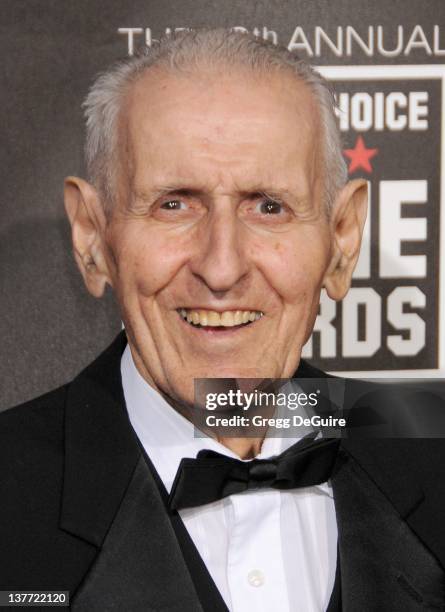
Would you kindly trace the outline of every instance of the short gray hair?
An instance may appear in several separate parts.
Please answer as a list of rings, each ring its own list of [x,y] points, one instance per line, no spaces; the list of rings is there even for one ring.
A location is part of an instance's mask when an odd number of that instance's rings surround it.
[[[169,72],[199,69],[218,65],[247,67],[257,74],[270,70],[283,70],[290,71],[310,88],[319,107],[323,142],[323,153],[324,197],[326,206],[329,210],[338,192],[346,183],[347,173],[342,151],[337,119],[335,114],[336,102],[330,84],[310,65],[285,48],[246,33],[224,28],[204,29],[182,31],[165,37],[122,61],[117,62],[96,78],[83,104],[86,120],[86,137],[85,154],[89,180],[97,189],[107,213],[111,211],[116,195],[115,175],[118,162],[118,120],[125,96],[131,85],[151,67],[158,67]]]

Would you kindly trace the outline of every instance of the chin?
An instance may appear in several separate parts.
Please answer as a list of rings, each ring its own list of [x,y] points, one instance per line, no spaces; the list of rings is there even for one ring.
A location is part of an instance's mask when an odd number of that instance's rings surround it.
[[[190,373],[190,377],[193,379],[200,378],[257,378],[272,377],[276,375],[276,368],[268,368],[261,365],[232,364],[225,362],[227,363],[213,364],[208,364]]]

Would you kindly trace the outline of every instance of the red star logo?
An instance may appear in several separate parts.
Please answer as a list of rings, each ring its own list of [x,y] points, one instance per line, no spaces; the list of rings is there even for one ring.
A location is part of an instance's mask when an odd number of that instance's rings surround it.
[[[350,159],[348,171],[350,174],[360,168],[368,173],[372,173],[372,167],[370,161],[378,152],[378,148],[372,149],[366,148],[363,138],[359,136],[356,141],[354,149],[346,149],[343,151],[344,155]]]

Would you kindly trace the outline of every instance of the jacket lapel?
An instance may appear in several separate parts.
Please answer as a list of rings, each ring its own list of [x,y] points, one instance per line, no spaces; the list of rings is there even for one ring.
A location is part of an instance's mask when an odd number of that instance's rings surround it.
[[[378,439],[371,434],[369,439],[361,437],[343,438],[336,470],[332,480],[339,535],[339,562],[341,569],[342,610],[354,612],[359,609],[364,612],[377,609],[413,611],[428,609],[445,609],[445,523],[443,519],[443,508],[445,504],[445,446],[443,440],[421,439]],[[329,397],[328,380],[332,377],[302,361],[295,377],[319,379],[315,386],[322,388],[322,396]],[[369,416],[387,414],[386,405],[367,406]],[[344,380],[346,393],[360,385],[360,381]],[[336,412],[336,406],[329,408],[329,403],[321,405],[321,412]],[[408,406],[401,406],[401,415],[406,414]]]
[[[97,547],[99,551],[91,567],[85,569],[86,574],[81,585],[73,597],[73,609],[95,611],[107,609],[160,610],[177,611],[175,602],[183,601],[182,610],[199,612],[201,607],[188,570],[155,482],[146,465],[126,412],[120,376],[120,359],[126,343],[125,334],[121,333],[109,349],[75,379],[68,389],[65,430],[65,462],[61,512],[59,524],[61,529]]]
[[[414,481],[408,465],[404,465],[403,476],[399,473],[400,455],[391,447],[399,441],[387,440],[342,440],[342,446],[335,472],[332,479],[339,537],[342,592],[342,609],[346,612],[359,609],[365,612],[377,609],[415,611],[427,609],[445,609],[445,575],[439,559],[431,552],[431,548],[425,540],[421,523],[416,533],[412,528],[412,520],[424,505],[425,499],[423,491]],[[380,462],[386,464],[386,468],[382,474]]]
[[[124,610],[145,611],[150,610],[174,612],[202,612],[190,575],[186,567],[171,524],[158,489],[142,455],[139,460],[121,505],[105,539],[101,551],[94,564],[72,602],[72,610],[76,612],[101,612],[105,610]]]
[[[67,397],[65,423],[65,462],[60,527],[66,531],[100,547],[122,499],[138,460],[140,453],[127,417],[120,382],[120,360],[126,339],[120,335],[112,345],[71,383]]]

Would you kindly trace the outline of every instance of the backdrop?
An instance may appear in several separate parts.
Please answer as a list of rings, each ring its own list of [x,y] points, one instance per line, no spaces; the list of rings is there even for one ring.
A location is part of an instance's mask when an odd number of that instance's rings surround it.
[[[82,157],[83,121],[80,105],[94,76],[114,60],[131,53],[136,45],[146,44],[174,28],[213,25],[243,28],[267,39],[283,44],[314,64],[335,83],[341,110],[339,120],[344,142],[344,152],[351,177],[363,176],[369,180],[371,210],[363,250],[351,292],[341,305],[333,303],[323,296],[313,338],[304,352],[317,366],[332,371],[438,376],[445,373],[445,345],[443,315],[445,292],[443,254],[445,230],[443,208],[444,186],[441,169],[444,150],[445,5],[442,0],[364,1],[330,1],[270,0],[264,1],[130,0],[1,0],[2,114],[0,253],[1,269],[0,368],[1,382],[0,410],[66,382],[106,346],[121,327],[111,295],[100,301],[88,297],[72,260],[68,226],[62,204],[63,177],[69,174],[85,175]]]

